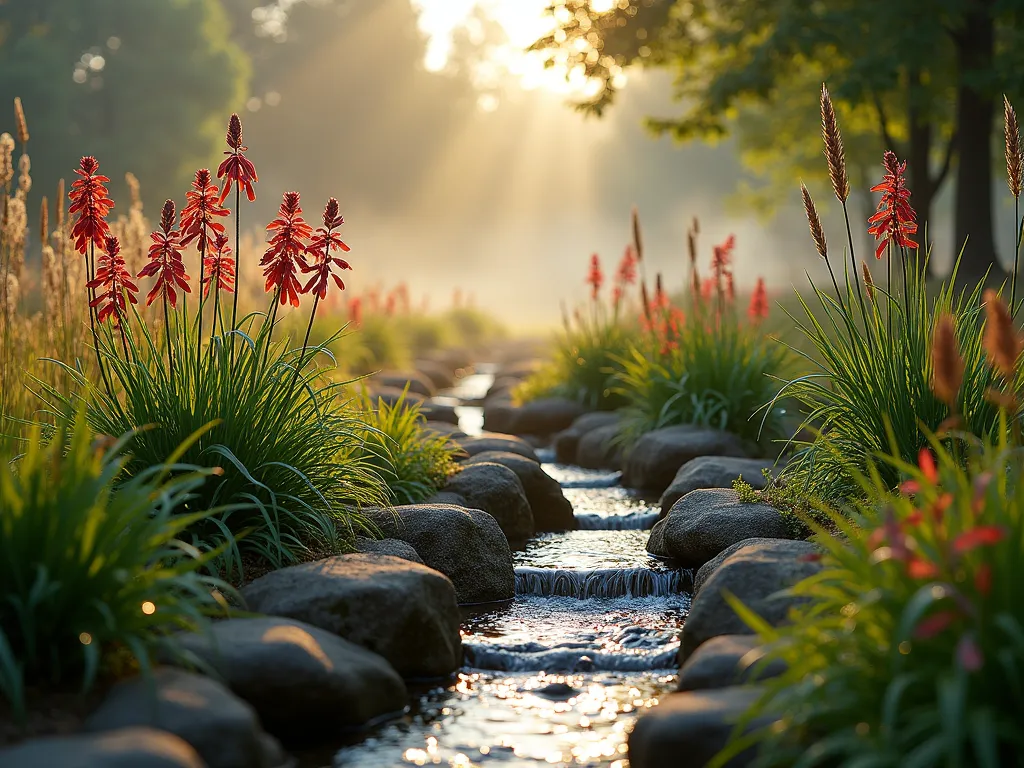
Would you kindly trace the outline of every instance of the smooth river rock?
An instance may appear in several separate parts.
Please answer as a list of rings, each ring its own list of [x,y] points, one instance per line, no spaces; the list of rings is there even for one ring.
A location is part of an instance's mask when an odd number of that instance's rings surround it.
[[[291,618],[331,632],[382,656],[406,679],[445,678],[461,666],[462,657],[459,608],[454,587],[445,575],[428,567],[387,555],[349,554],[284,568],[265,575],[243,588],[241,593],[251,611]]]
[[[821,563],[814,559],[821,551],[817,546],[805,541],[765,540],[746,543],[727,556],[703,583],[693,600],[682,632],[680,658],[685,662],[696,649],[713,637],[736,634],[747,635],[754,633],[733,610],[722,593],[730,593],[772,626],[778,626],[788,622],[790,609],[806,600],[786,594],[786,590],[798,582],[820,571]]]
[[[397,538],[372,539],[364,537],[356,537],[355,548],[359,553],[388,555],[404,559],[421,564],[426,563],[410,543]]]
[[[598,428],[616,425],[619,420],[618,414],[611,412],[592,412],[580,416],[567,428],[557,433],[552,439],[552,447],[554,448],[556,461],[562,464],[577,464],[577,450],[580,440],[585,434]]]
[[[454,585],[458,601],[464,604],[504,601],[514,597],[514,571],[512,554],[507,540],[495,519],[483,511],[450,504],[419,504],[396,507],[392,510],[382,510],[372,515],[373,522],[385,535],[404,541],[413,547],[427,566],[446,575]]]
[[[456,439],[455,441],[463,450],[467,457],[471,457],[487,451],[497,451],[514,453],[539,462],[536,451],[527,441],[513,435],[486,432],[479,436]]]
[[[732,489],[734,481],[741,478],[755,490],[762,490],[765,486],[764,469],[773,469],[774,463],[770,460],[712,456],[704,456],[689,461],[680,468],[668,489],[662,494],[660,502],[662,516],[666,515],[675,502],[692,491],[704,489]]]
[[[168,732],[145,727],[132,727],[103,733],[35,739],[0,750],[0,765],[4,768],[208,768],[195,749],[184,740]]]
[[[409,392],[425,398],[432,397],[436,392],[436,388],[430,378],[416,371],[386,371],[373,375],[369,380],[371,386],[376,387],[396,389],[400,391],[408,387]]]
[[[598,427],[583,434],[578,441],[576,463],[581,466],[588,469],[601,469],[615,471],[621,470],[623,466],[623,450],[617,442],[619,434],[619,426],[616,422]]]
[[[730,433],[705,427],[684,425],[659,429],[647,433],[640,438],[628,453],[623,469],[623,484],[628,487],[659,495],[667,489],[682,466],[693,459],[703,456],[749,457],[747,448],[741,439]]]
[[[751,538],[789,538],[789,530],[783,515],[773,507],[763,504],[739,502],[735,491],[723,489],[693,491],[677,501],[666,516],[655,525],[648,540],[647,548],[652,554],[672,559],[684,567],[698,568],[735,543]]]
[[[538,463],[519,455],[505,452],[484,452],[473,457],[464,464],[468,467],[480,463],[496,463],[506,467],[514,472],[522,484],[532,513],[535,531],[559,531],[574,530],[578,527],[571,503],[566,499],[559,483],[544,471]]]
[[[254,708],[235,695],[220,683],[208,677],[169,667],[154,669],[151,682],[137,677],[116,684],[101,705],[85,722],[86,731],[97,733],[136,727],[156,728],[175,735],[192,746],[210,768],[273,768],[282,762],[283,752],[275,740],[263,732],[259,718]]]
[[[462,470],[451,477],[446,486],[441,489],[435,501],[460,503],[467,508],[483,510],[494,517],[510,542],[519,543],[533,535],[535,528],[533,516],[525,489],[516,472],[500,464],[488,462],[466,463]]]
[[[679,674],[678,690],[684,691],[722,688],[754,681],[763,681],[783,673],[787,666],[780,660],[775,659],[761,664],[765,649],[755,635],[722,635],[708,640],[697,648],[681,667]]]
[[[380,656],[325,630],[293,620],[276,617],[230,619],[213,623],[208,633],[187,635],[182,645],[215,670],[219,678],[238,696],[254,707],[265,727],[278,735],[307,740],[328,739],[339,730],[361,728],[385,716],[400,713],[407,704],[407,691],[401,676]]]

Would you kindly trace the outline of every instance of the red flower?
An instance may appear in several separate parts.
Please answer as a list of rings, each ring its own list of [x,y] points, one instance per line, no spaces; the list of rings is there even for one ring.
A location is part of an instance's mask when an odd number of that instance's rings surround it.
[[[935,485],[940,481],[934,456],[928,447],[923,447],[919,450],[918,459],[918,466],[926,481],[931,485]],[[921,492],[921,484],[915,480],[909,480],[904,482],[900,486],[901,492],[905,494],[916,494]]]
[[[99,162],[92,156],[81,157],[80,168],[74,171],[80,177],[73,184],[69,194],[72,204],[69,209],[69,216],[79,215],[72,229],[72,235],[75,239],[75,249],[84,256],[90,242],[104,249],[110,226],[104,221],[114,204],[105,185],[109,181],[108,177],[98,174]]]
[[[992,582],[992,567],[987,563],[983,563],[979,567],[974,576],[974,584],[977,591],[985,597],[991,592]]]
[[[260,262],[266,278],[265,291],[278,290],[281,305],[289,302],[295,307],[299,306],[299,298],[302,288],[296,277],[297,261],[306,249],[305,241],[312,235],[312,227],[301,217],[300,196],[298,192],[289,192],[284,194],[278,217],[267,226],[267,231],[273,233],[269,247]]]
[[[104,293],[98,293],[89,306],[98,308],[97,321],[101,323],[112,317],[114,325],[119,325],[124,318],[127,308],[125,296],[133,305],[138,303],[135,295],[139,290],[132,281],[132,277],[126,267],[125,259],[120,253],[120,244],[116,237],[108,236],[105,242],[104,253],[97,258],[96,277],[86,285],[91,288],[104,288]]]
[[[219,233],[214,238],[211,254],[204,259],[204,297],[207,297],[215,279],[218,289],[228,292],[234,292],[235,274],[235,267],[232,257],[232,248],[228,245],[229,241],[226,235]]]
[[[759,277],[751,297],[748,309],[748,315],[750,319],[756,322],[768,317],[769,308],[764,278]]]
[[[237,114],[232,114],[226,136],[226,142],[231,149],[223,153],[229,156],[219,167],[217,173],[217,179],[225,178],[224,185],[219,198],[219,203],[223,204],[231,190],[233,183],[237,183],[238,187],[245,190],[249,202],[255,201],[256,197],[252,184],[259,182],[254,164],[242,154],[249,148],[242,145],[242,128],[240,120]]]
[[[635,283],[637,275],[637,260],[636,253],[632,245],[628,245],[617,268],[616,279],[617,286],[624,287]]]
[[[947,628],[959,615],[952,611],[941,611],[930,616],[919,623],[915,630],[915,635],[918,639],[925,640],[933,638]]]
[[[349,301],[348,312],[350,320],[355,326],[359,326],[362,321],[362,300],[360,297],[356,296]]]
[[[302,289],[303,293],[311,292],[321,299],[325,299],[330,278],[332,278],[339,289],[344,290],[345,285],[341,277],[333,272],[334,267],[340,270],[351,270],[348,261],[330,255],[332,251],[339,250],[349,252],[350,248],[334,230],[344,224],[344,218],[339,213],[338,201],[334,198],[330,198],[325,208],[323,216],[324,226],[317,229],[310,244],[306,249],[306,253],[313,256],[315,260],[312,264],[302,261],[301,268],[304,273],[315,273]],[[408,309],[408,289],[403,283],[396,291],[402,297],[404,306]]]
[[[984,663],[984,655],[974,638],[970,635],[964,635],[960,640],[957,646],[956,653],[956,657],[958,662],[963,669],[968,672],[974,672],[980,670]]]
[[[961,533],[953,542],[953,550],[958,554],[966,553],[980,546],[992,546],[1000,542],[1005,536],[1005,531],[1001,528],[994,526],[980,526]]]
[[[146,306],[151,305],[159,296],[164,296],[172,308],[176,308],[176,287],[187,293],[191,292],[181,255],[182,247],[179,233],[173,229],[175,214],[175,207],[173,201],[167,200],[162,208],[160,229],[151,234],[152,244],[149,249],[150,262],[137,274],[139,278],[156,276],[157,280],[147,297]]]
[[[911,578],[918,579],[931,579],[937,577],[940,573],[938,567],[932,563],[916,558],[912,558],[907,565],[907,571]]]
[[[591,258],[590,268],[585,282],[591,286],[591,296],[592,300],[596,300],[604,280],[603,273],[600,264],[599,256],[595,253]]]
[[[198,248],[203,251],[207,249],[210,237],[224,232],[225,228],[222,223],[215,221],[215,217],[226,217],[230,213],[218,202],[217,187],[212,183],[209,170],[201,169],[196,172],[191,191],[187,193],[187,204],[181,215],[181,245],[186,246],[196,239]]]
[[[890,241],[901,248],[917,248],[917,243],[909,237],[917,232],[916,214],[909,203],[910,191],[906,188],[905,171],[907,162],[899,163],[894,153],[886,150],[883,163],[886,171],[882,182],[872,188],[871,192],[882,192],[877,211],[869,220],[870,227],[867,232],[881,241],[876,249],[876,258],[880,259]]]

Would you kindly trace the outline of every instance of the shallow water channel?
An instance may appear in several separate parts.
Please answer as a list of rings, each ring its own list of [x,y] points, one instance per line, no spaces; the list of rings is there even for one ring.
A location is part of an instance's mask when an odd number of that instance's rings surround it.
[[[516,555],[516,598],[508,604],[466,609],[463,630],[465,666],[451,685],[424,693],[404,718],[383,725],[362,742],[341,750],[333,757],[333,765],[384,768],[409,765],[484,766],[626,766],[626,737],[638,711],[651,706],[675,685],[678,634],[689,607],[691,573],[671,569],[646,553],[647,530],[657,521],[657,510],[618,485],[617,475],[546,463],[543,468],[561,483],[580,523],[580,531],[540,534]],[[482,396],[491,380],[486,373],[467,378],[453,396],[467,399]],[[465,406],[459,410],[464,431],[479,432],[481,410]]]

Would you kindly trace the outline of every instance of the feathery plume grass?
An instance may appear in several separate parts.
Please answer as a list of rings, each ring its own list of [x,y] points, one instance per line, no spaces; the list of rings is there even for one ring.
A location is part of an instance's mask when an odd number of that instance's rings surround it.
[[[633,238],[633,244],[638,260],[642,262],[643,258],[643,240],[638,210],[635,205],[631,211],[631,222]]]
[[[873,303],[875,302],[875,288],[872,275],[867,263],[862,261],[861,263],[863,279],[867,292],[869,300]]]
[[[1008,99],[1004,94],[1004,121],[1005,155],[1007,171],[1007,180],[1009,188],[1015,199],[1020,196],[1022,189],[1022,160],[1019,124],[1015,111]]]
[[[938,399],[948,405],[951,410],[955,410],[965,371],[965,363],[959,349],[953,316],[949,313],[944,313],[938,318],[933,332],[931,389]]]
[[[20,97],[14,97],[14,104],[16,131],[18,136],[18,141],[24,146],[29,140],[30,136],[25,115],[23,106]]]
[[[0,187],[7,188],[14,177],[13,152],[15,145],[13,137],[7,132],[0,134]]]
[[[844,149],[840,131],[831,99],[826,85],[822,83],[821,100],[822,135],[824,140],[824,152],[828,165],[830,178],[835,195],[840,202],[845,202],[849,196],[850,188],[846,166]]]
[[[824,260],[828,261],[828,254],[826,238],[822,224],[811,195],[805,185],[801,184],[801,194],[805,211],[811,235],[818,253]]]
[[[1006,304],[995,290],[987,289],[984,294],[986,317],[984,333],[984,347],[992,366],[1008,383],[1014,380],[1017,368],[1017,362],[1024,347],[1020,335],[1016,329]]]

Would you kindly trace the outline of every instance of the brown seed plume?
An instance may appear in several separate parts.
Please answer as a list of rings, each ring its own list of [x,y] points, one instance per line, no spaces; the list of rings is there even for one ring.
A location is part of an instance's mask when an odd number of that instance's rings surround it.
[[[22,103],[20,97],[14,97],[15,123],[19,142],[24,145],[29,141],[30,135],[27,127],[27,123]]]
[[[43,196],[41,201],[40,214],[40,242],[45,245],[49,238],[49,218],[48,201],[46,196]]]
[[[931,388],[937,398],[949,406],[951,410],[955,410],[958,396],[963,380],[965,365],[958,346],[953,317],[947,313],[939,317],[934,328],[932,348],[932,370]]]
[[[992,366],[1008,381],[1012,381],[1015,377],[1018,359],[1024,346],[1006,304],[993,289],[985,290],[984,298],[986,314],[986,320],[984,332],[984,347]]]
[[[1022,157],[1019,124],[1015,111],[1008,99],[1004,94],[1004,120],[1005,154],[1008,186],[1014,198],[1018,198],[1022,190]]]
[[[820,256],[827,261],[828,257],[826,238],[824,232],[818,213],[808,190],[805,185],[801,184],[801,193],[811,235]]]
[[[873,279],[867,263],[862,261],[862,274],[869,299],[873,304],[875,300],[875,288]]]
[[[58,181],[57,199],[57,208],[56,206],[57,216],[56,227],[58,231],[62,231],[64,224],[64,211],[65,189],[65,181],[63,178]]]
[[[642,237],[638,209],[634,206],[631,212],[631,219],[634,247],[638,260],[642,261],[643,257]]]
[[[838,201],[843,202],[848,198],[850,189],[845,160],[845,156],[842,139],[834,109],[827,87],[823,82],[821,92],[822,133],[831,182]]]

